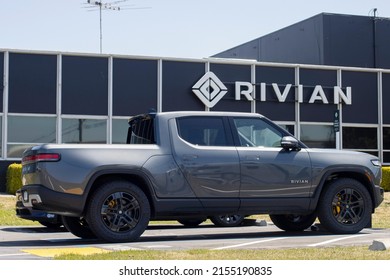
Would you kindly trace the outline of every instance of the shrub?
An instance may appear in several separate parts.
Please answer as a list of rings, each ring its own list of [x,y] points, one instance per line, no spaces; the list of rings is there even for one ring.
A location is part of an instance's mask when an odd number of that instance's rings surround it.
[[[6,189],[7,193],[11,194],[15,194],[18,189],[22,187],[22,166],[21,164],[14,163],[10,165],[9,165],[7,170],[6,177]]]
[[[382,167],[382,180],[381,187],[384,188],[385,191],[390,191],[390,166],[385,166],[387,167]]]

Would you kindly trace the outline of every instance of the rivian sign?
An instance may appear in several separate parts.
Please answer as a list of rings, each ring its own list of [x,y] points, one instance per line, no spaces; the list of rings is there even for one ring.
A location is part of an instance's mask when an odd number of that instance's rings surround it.
[[[277,83],[272,83],[270,87],[271,91],[267,91],[267,83],[260,83],[255,85],[249,82],[237,81],[235,83],[235,100],[240,100],[244,98],[249,101],[259,100],[257,101],[267,101],[267,96],[270,94],[274,94],[279,102],[285,102],[288,96],[292,94],[295,95],[295,100],[300,103],[304,103],[304,85],[298,85],[288,84],[281,87]],[[195,94],[207,107],[211,108],[219,102],[228,91],[226,87],[213,72],[207,72],[193,87],[192,89]],[[352,105],[352,94],[351,87],[346,87],[344,92],[342,88],[338,86],[333,86],[333,104],[339,104],[341,101],[348,105]],[[307,102],[310,103],[320,102],[324,104],[330,104],[329,99],[325,93],[324,88],[320,85],[316,85],[310,93],[310,97]],[[256,100],[256,87],[259,87],[260,91],[260,97]]]

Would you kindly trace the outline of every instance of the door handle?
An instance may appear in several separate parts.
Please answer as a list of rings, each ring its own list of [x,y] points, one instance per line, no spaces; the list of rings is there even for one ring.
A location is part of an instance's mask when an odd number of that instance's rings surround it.
[[[184,154],[182,157],[183,160],[193,160],[199,158],[199,156],[194,154]]]
[[[260,160],[260,155],[247,155],[246,157],[245,155],[245,160],[249,160],[251,161],[256,160],[256,161]]]

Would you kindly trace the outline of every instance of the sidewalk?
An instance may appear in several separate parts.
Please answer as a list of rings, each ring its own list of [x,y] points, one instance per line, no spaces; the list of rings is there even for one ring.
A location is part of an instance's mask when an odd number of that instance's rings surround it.
[[[0,192],[0,197],[14,197],[16,196],[11,194],[5,193],[4,193]]]

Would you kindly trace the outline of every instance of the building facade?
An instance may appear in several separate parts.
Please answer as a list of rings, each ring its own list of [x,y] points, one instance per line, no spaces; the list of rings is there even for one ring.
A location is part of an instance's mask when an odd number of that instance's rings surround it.
[[[390,102],[390,70],[365,68],[278,63],[268,63],[246,60],[218,59],[184,59],[45,52],[33,52],[10,50],[0,50],[0,77],[3,77],[0,102],[1,148],[0,152],[1,174],[0,191],[4,191],[5,169],[11,163],[20,161],[23,150],[29,146],[45,143],[96,143],[115,144],[126,143],[127,120],[131,116],[154,110],[158,111],[195,110],[258,112],[275,121],[311,147],[337,148],[363,151],[379,156],[383,164],[390,164],[390,111],[387,107]]]

